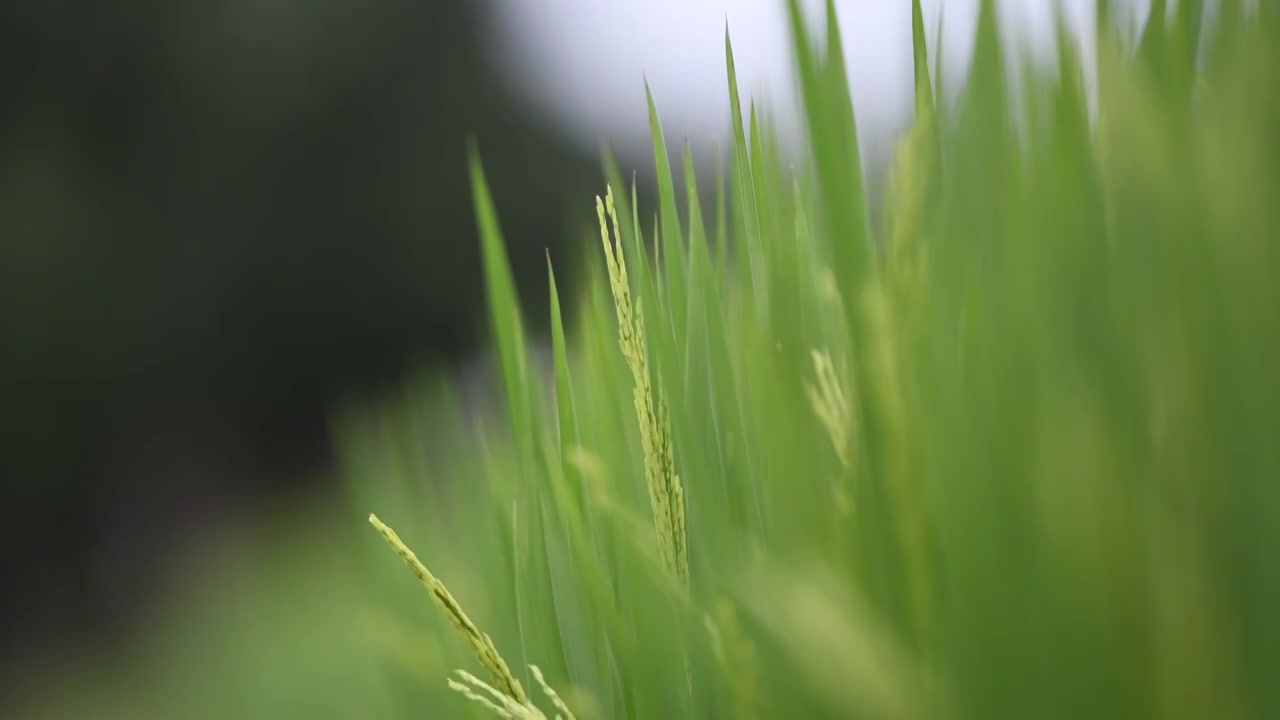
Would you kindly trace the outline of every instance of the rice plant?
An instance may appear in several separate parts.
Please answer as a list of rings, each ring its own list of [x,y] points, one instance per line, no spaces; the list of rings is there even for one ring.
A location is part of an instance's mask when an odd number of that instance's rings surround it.
[[[1096,94],[1086,94],[1080,51],[1061,33],[1055,68],[1027,64],[1014,85],[990,1],[981,8],[973,62],[958,103],[948,103],[930,66],[919,0],[911,4],[915,46],[915,124],[904,136],[878,208],[869,207],[836,15],[828,2],[826,38],[810,35],[793,0],[790,19],[807,125],[808,161],[792,167],[760,113],[744,113],[726,36],[732,146],[713,209],[704,210],[688,151],[679,197],[653,97],[649,97],[659,207],[642,209],[616,162],[606,156],[598,210],[603,247],[583,248],[594,271],[584,289],[563,306],[549,263],[550,308],[520,308],[477,150],[472,153],[472,179],[503,412],[475,420],[444,380],[394,406],[354,414],[341,434],[353,502],[388,518],[426,560],[424,566],[384,524],[375,523],[430,591],[424,597],[375,540],[365,560],[372,602],[401,617],[460,679],[408,684],[402,709],[542,718],[523,688],[541,686],[554,713],[581,718],[1280,717],[1280,281],[1280,12],[1270,3],[1179,1],[1170,14],[1160,1],[1138,38],[1125,37],[1100,3]],[[550,373],[534,361],[523,318],[550,312]]]

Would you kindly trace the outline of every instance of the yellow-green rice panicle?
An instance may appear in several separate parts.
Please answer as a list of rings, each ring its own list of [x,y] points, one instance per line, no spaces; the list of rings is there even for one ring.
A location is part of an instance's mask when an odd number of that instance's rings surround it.
[[[902,552],[913,626],[921,634],[930,623],[932,584],[928,560],[933,540],[918,475],[918,448],[909,406],[912,357],[924,328],[928,304],[928,238],[934,213],[934,196],[938,164],[932,102],[917,102],[917,120],[900,144],[889,180],[886,214],[888,244],[882,277],[864,288],[861,310],[864,326],[868,331],[871,351],[867,361],[871,381],[868,390],[884,442],[884,472]]]
[[[908,336],[918,331],[919,313],[923,305],[922,294],[926,286],[927,258],[926,234],[932,211],[932,194],[937,165],[935,128],[930,105],[924,104],[917,110],[921,115],[899,144],[888,182],[886,215],[887,229],[884,276],[888,291],[897,307],[899,321],[907,324]]]
[[[487,709],[498,717],[510,720],[547,720],[547,715],[531,702],[521,703],[516,702],[480,679],[460,669],[457,673],[458,680],[449,679],[448,684],[451,689],[472,701]],[[546,681],[538,666],[530,665],[530,670],[555,710],[554,720],[576,720],[575,716],[558,694]]]
[[[459,680],[450,678],[447,682],[449,688],[488,710],[499,717],[509,720],[526,716],[525,706],[520,705],[488,684],[464,671],[458,671]]]
[[[829,352],[825,350],[820,351],[815,349],[811,351],[811,357],[814,367],[817,386],[806,383],[806,393],[813,411],[830,436],[833,448],[842,468],[848,471],[851,467],[850,433],[849,428],[852,417],[850,404],[840,378],[837,374]]]
[[[848,516],[854,512],[854,495],[852,485],[856,435],[853,431],[853,416],[850,391],[846,389],[847,376],[837,371],[829,351],[813,349],[811,355],[817,385],[805,382],[805,389],[811,408],[830,438],[834,452],[839,462],[842,473],[832,486],[835,507],[843,515]]]
[[[534,678],[550,701],[557,712],[555,716],[555,720],[576,720],[575,716],[555,690],[546,681],[540,669],[535,665],[530,665],[529,668]]]
[[[633,376],[634,384],[633,396],[645,458],[645,474],[661,553],[665,564],[683,586],[688,586],[685,509],[682,483],[675,471],[674,453],[668,409],[660,391],[654,391],[648,366],[644,324],[640,301],[632,302],[618,227],[618,220],[610,187],[603,201],[597,196],[597,211],[619,328],[619,344]],[[610,223],[614,230],[611,238],[609,229]]]
[[[520,683],[514,676],[487,634],[481,632],[469,618],[442,582],[431,573],[399,537],[396,532],[384,523],[376,515],[370,514],[369,521],[391,547],[396,552],[429,592],[432,598],[461,634],[480,662],[490,674],[497,690],[517,703],[523,705],[529,705],[529,699]]]

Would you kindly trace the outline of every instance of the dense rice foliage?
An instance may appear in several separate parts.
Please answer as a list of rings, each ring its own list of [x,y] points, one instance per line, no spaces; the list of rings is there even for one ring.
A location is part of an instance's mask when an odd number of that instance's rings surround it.
[[[753,109],[746,124],[728,51],[733,148],[715,207],[702,207],[687,154],[683,189],[675,186],[655,108],[650,99],[660,207],[644,211],[612,161],[590,286],[575,298],[553,296],[550,308],[518,308],[498,223],[477,155],[472,176],[505,404],[497,423],[468,414],[447,384],[433,384],[395,408],[354,415],[344,427],[344,456],[355,502],[395,527],[430,570],[426,595],[370,531],[366,560],[374,604],[397,622],[391,663],[401,710],[456,716],[491,712],[445,685],[451,667],[475,674],[455,687],[484,695],[483,682],[522,696],[502,712],[557,712],[528,665],[537,665],[577,718],[786,717],[1280,717],[1280,311],[1280,11],[1224,0],[1214,22],[1202,23],[1203,3],[1184,0],[1165,18],[1163,1],[1134,43],[1100,15],[1097,98],[1086,97],[1077,51],[1063,39],[1055,70],[1029,68],[1011,85],[991,3],[983,3],[971,76],[953,108],[930,75],[919,3],[914,3],[917,105],[877,212],[868,209],[839,37],[830,7],[826,39],[807,36],[791,2],[811,161],[792,172]],[[551,314],[551,372],[535,362],[522,323],[535,312]],[[486,654],[490,646],[505,659],[509,679]]]

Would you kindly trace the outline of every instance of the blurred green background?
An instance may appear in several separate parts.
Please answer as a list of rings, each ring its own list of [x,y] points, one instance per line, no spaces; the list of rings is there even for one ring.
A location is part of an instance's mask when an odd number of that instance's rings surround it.
[[[465,137],[473,134],[486,150],[522,286],[544,297],[543,253],[570,238],[565,208],[589,189],[597,158],[574,153],[514,102],[482,48],[481,4],[459,0],[174,0],[156,3],[33,1],[0,3],[0,534],[4,548],[0,579],[0,666],[15,667],[60,650],[121,642],[152,621],[146,608],[174,563],[226,523],[274,517],[272,508],[331,491],[326,412],[336,400],[392,388],[418,366],[458,363],[476,349],[482,293],[465,164]]]

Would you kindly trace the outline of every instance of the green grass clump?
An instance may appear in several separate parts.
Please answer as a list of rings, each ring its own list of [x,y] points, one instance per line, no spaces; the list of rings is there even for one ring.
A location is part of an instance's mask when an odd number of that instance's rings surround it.
[[[506,423],[475,420],[442,382],[394,407],[354,416],[341,435],[354,499],[392,519],[456,597],[378,522],[464,637],[432,636],[450,631],[398,575],[369,583],[379,604],[403,618],[444,667],[475,667],[469,648],[494,682],[401,683],[406,707],[541,717],[523,690],[536,680],[561,715],[583,718],[950,717],[1280,717],[1280,281],[1280,12],[1225,0],[1206,23],[1203,3],[1183,0],[1166,19],[1162,2],[1135,42],[1118,35],[1100,7],[1096,98],[1086,96],[1078,51],[1062,36],[1055,69],[1030,66],[1012,85],[991,2],[983,2],[971,72],[957,104],[947,104],[930,73],[919,2],[912,3],[916,70],[915,125],[904,137],[876,212],[869,209],[836,19],[829,2],[827,38],[810,37],[792,0],[792,22],[811,158],[793,171],[754,108],[745,120],[726,40],[734,142],[715,210],[704,215],[688,152],[680,202],[652,96],[650,104],[659,195],[656,217],[640,209],[612,159],[605,162],[609,190],[598,208],[604,252],[566,323],[551,267],[551,373],[540,372],[525,334],[518,305],[495,211],[475,153],[472,177]],[[371,573],[391,563],[376,554],[366,560]]]

